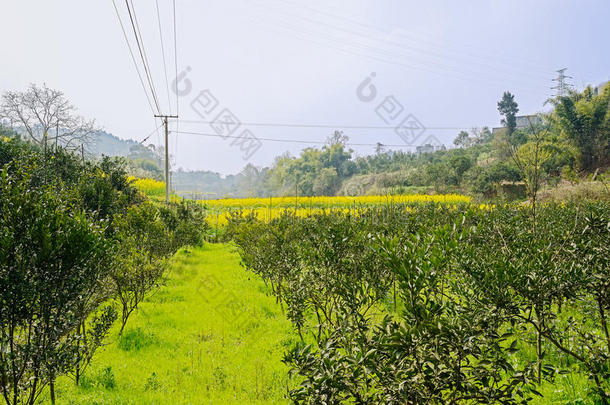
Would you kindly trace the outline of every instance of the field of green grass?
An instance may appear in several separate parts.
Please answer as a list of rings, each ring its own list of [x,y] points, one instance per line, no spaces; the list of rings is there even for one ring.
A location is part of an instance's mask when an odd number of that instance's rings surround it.
[[[57,404],[226,404],[287,403],[284,398],[288,385],[287,368],[281,361],[284,350],[298,339],[274,298],[266,294],[266,285],[259,279],[239,266],[239,257],[229,245],[209,245],[199,248],[179,251],[163,286],[141,305],[129,321],[122,337],[118,337],[118,324],[108,339],[108,345],[97,351],[92,363],[85,372],[78,388],[68,377],[58,380],[56,390]]]

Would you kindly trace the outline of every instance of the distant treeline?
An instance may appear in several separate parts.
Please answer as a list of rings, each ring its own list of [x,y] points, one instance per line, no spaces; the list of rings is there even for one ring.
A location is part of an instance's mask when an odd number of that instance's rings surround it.
[[[555,108],[549,113],[517,117],[519,109],[513,95],[507,91],[497,105],[504,127],[492,130],[485,127],[457,133],[453,148],[427,153],[417,153],[386,149],[380,144],[375,153],[367,156],[356,156],[348,146],[348,137],[338,130],[330,136],[325,146],[305,148],[299,156],[279,155],[270,167],[259,167],[249,164],[238,174],[224,176],[217,172],[173,170],[171,174],[172,189],[179,195],[189,198],[210,199],[230,197],[260,197],[293,195],[312,196],[390,194],[418,192],[439,193],[457,192],[491,198],[506,191],[519,193],[523,176],[514,157],[519,153],[523,155],[537,142],[541,143],[544,154],[541,164],[541,184],[552,186],[562,181],[575,182],[595,172],[603,172],[610,163],[610,86],[597,88],[587,87],[583,92],[575,92],[548,101]],[[127,157],[129,173],[137,177],[148,177],[163,181],[164,148],[124,141],[99,131],[94,138],[95,142],[89,146],[93,155],[112,154]]]
[[[582,92],[573,92],[566,96],[548,100],[554,107],[551,113],[518,117],[519,108],[512,94],[506,92],[497,105],[505,128],[497,128],[492,132],[489,128],[474,129],[469,132],[463,131],[456,135],[454,148],[427,153],[412,153],[400,151],[385,151],[381,144],[373,155],[357,157],[347,146],[348,137],[336,131],[322,148],[306,148],[297,157],[286,154],[277,157],[271,167],[258,168],[249,163],[238,175],[224,177],[212,172],[173,172],[173,187],[181,195],[207,199],[223,197],[258,197],[292,195],[314,196],[321,195],[349,195],[421,192],[457,192],[486,197],[495,197],[504,190],[520,192],[519,184],[525,179],[516,157],[525,158],[537,142],[541,153],[537,160],[540,164],[540,183],[551,187],[562,181],[576,182],[590,174],[604,171],[610,163],[610,86],[595,89],[588,87]]]

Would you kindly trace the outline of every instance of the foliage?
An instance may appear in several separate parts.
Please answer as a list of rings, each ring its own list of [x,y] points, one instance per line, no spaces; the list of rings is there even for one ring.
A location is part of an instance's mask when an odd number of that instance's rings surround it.
[[[534,142],[541,122],[545,124],[544,149],[552,155],[541,165],[539,178],[542,185],[555,185],[565,167],[579,172],[578,176],[583,177],[598,170],[603,173],[610,162],[610,126],[609,115],[610,85],[601,90],[586,89],[581,93],[574,92],[566,96],[550,100],[554,107],[552,111],[537,115],[517,116],[519,109],[514,95],[507,91],[497,105],[505,128],[474,128],[469,131],[460,131],[454,141],[455,149],[441,150],[429,153],[416,153],[399,150],[388,150],[378,143],[374,153],[356,157],[348,147],[350,141],[340,132],[331,136],[327,144],[320,148],[306,148],[297,156],[279,155],[270,167],[257,167],[249,163],[241,173],[223,178],[218,173],[177,171],[174,175],[174,185],[180,195],[198,199],[212,199],[230,197],[279,197],[291,195],[312,196],[394,194],[414,191],[426,193],[461,193],[490,199],[498,197],[497,189],[505,182],[521,182],[523,173],[516,167],[511,150]]]
[[[42,390],[49,384],[52,403],[55,399],[54,382],[59,375],[72,374],[77,384],[117,317],[114,300],[122,306],[122,328],[131,313],[151,290],[158,285],[169,257],[185,244],[200,244],[205,227],[204,218],[199,207],[187,204],[159,208],[150,202],[131,185],[121,160],[105,158],[96,163],[87,162],[60,147],[53,152],[15,138],[3,136],[0,142],[0,162],[3,166],[0,187],[0,295],[0,390],[9,404],[34,403]]]
[[[122,332],[131,314],[153,289],[157,287],[168,265],[168,261],[177,251],[180,247],[188,245],[195,246],[199,245],[202,241],[205,224],[203,216],[194,214],[192,209],[185,202],[175,207],[157,207],[152,203],[146,202],[137,206],[130,207],[122,218],[117,221],[118,237],[121,242],[117,254],[112,273],[113,287],[117,299],[120,303],[122,313],[120,331]]]
[[[302,383],[289,394],[296,403],[524,403],[536,397],[545,380],[551,383],[559,373],[571,373],[571,362],[590,378],[590,396],[607,404],[610,343],[607,339],[608,247],[610,238],[609,205],[601,203],[578,205],[541,205],[535,218],[526,207],[508,205],[482,209],[470,206],[420,205],[416,209],[396,204],[347,211],[333,210],[301,218],[289,212],[265,223],[252,216],[235,215],[229,222],[230,233],[240,250],[244,265],[267,281],[303,341],[285,354],[285,360]],[[569,363],[556,360],[568,355]]]
[[[282,351],[298,338],[261,280],[245,272],[239,265],[239,258],[231,245],[206,245],[196,248],[182,249],[172,261],[163,286],[140,305],[129,320],[122,337],[118,337],[119,323],[115,324],[104,347],[98,351],[77,386],[67,377],[57,379],[58,404],[129,404],[140,405],[177,403],[247,404],[284,404],[287,387],[292,386],[288,377],[288,367],[281,363]],[[114,388],[108,388],[109,375],[108,368],[113,372]],[[49,404],[49,396],[43,394],[43,403]]]
[[[610,85],[600,89],[587,89],[549,100],[555,109],[538,116],[517,116],[519,109],[514,95],[506,91],[497,105],[505,128],[474,128],[460,131],[454,141],[455,149],[441,150],[429,153],[416,153],[400,150],[389,150],[379,142],[373,152],[357,157],[350,148],[348,136],[337,130],[321,148],[308,147],[297,156],[279,155],[269,167],[258,167],[248,163],[240,173],[225,176],[211,171],[186,171],[179,169],[171,173],[173,192],[182,197],[201,199],[256,197],[363,195],[397,194],[410,192],[425,193],[461,193],[489,199],[498,197],[497,189],[505,182],[519,182],[524,180],[515,165],[510,150],[532,142],[537,130],[526,121],[531,118],[535,127],[539,120],[550,123],[545,136],[545,149],[551,152],[551,156],[542,166],[540,174],[541,185],[556,185],[563,170],[574,170],[578,178],[597,171],[603,172],[610,162],[610,124],[609,115]],[[136,180],[143,192],[155,198],[163,195],[163,148],[126,141],[119,154],[126,156],[126,168],[129,174],[138,178],[156,180]],[[105,139],[112,136],[97,131],[96,138]],[[105,146],[104,141],[94,152],[98,155]],[[498,169],[505,173],[499,177]]]
[[[591,87],[587,87],[582,93],[575,93],[551,100],[555,108],[552,117],[558,131],[569,139],[578,148],[579,156],[579,165],[582,170],[590,171],[609,163],[608,158],[610,154],[610,86],[606,86],[600,94],[595,95]]]
[[[7,404],[34,403],[41,391],[57,375],[73,370],[77,348],[72,332],[88,318],[90,305],[105,280],[108,269],[108,244],[103,235],[105,230],[98,224],[90,222],[84,213],[69,204],[66,198],[52,189],[32,187],[27,166],[10,173],[5,169],[1,172],[0,189],[0,295],[0,348],[0,387]]]
[[[333,195],[338,191],[340,179],[351,176],[354,172],[355,166],[351,159],[352,150],[346,150],[345,143],[347,139],[339,136],[336,142],[331,142],[320,149],[312,148],[306,148],[298,158],[282,157],[276,160],[274,167],[268,173],[268,183],[282,194],[290,193],[304,196],[323,195]]]
[[[514,99],[514,95],[509,92],[504,92],[502,98],[498,103],[498,109],[499,113],[503,116],[502,124],[506,126],[508,133],[509,139],[513,134],[517,125],[516,119],[516,115],[519,111],[518,105]]]

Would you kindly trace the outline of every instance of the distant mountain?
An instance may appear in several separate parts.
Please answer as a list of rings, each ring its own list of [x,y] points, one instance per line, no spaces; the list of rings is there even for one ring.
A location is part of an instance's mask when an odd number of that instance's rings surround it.
[[[97,156],[128,156],[132,147],[139,144],[139,143],[133,140],[124,140],[104,131],[98,131],[92,136],[92,140],[87,148],[92,155]]]

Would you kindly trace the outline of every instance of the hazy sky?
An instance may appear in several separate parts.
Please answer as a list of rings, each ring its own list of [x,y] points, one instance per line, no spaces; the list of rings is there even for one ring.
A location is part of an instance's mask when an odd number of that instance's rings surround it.
[[[389,127],[410,114],[428,129],[412,143],[417,145],[432,135],[449,144],[461,128],[499,125],[496,103],[506,89],[515,94],[522,113],[542,111],[558,68],[566,67],[576,88],[610,79],[610,3],[606,0],[483,1],[327,0],[176,0],[177,14],[178,72],[188,70],[191,93],[180,97],[181,131],[215,134],[209,124],[183,122],[187,120],[202,120],[190,103],[210,93],[218,103],[207,103],[210,121],[227,108],[243,123],[234,136],[248,129],[253,137],[313,141],[324,141],[333,128],[245,125],[253,123]],[[86,1],[80,0],[0,0],[2,42],[0,91],[25,88],[29,83],[44,83],[65,92],[85,117],[95,118],[104,129],[120,137],[143,140],[156,126],[124,39],[111,0]],[[296,155],[307,144],[266,142],[246,161],[239,140],[171,133],[170,149],[177,167],[235,173],[249,161],[257,165],[271,165],[274,156],[286,151]],[[155,0],[133,0],[162,113],[176,112],[174,92],[168,100]],[[170,87],[174,76],[173,22],[171,0],[158,0]],[[404,144],[404,140],[391,129],[345,129],[352,143]],[[376,97],[368,102],[357,96],[357,87],[372,73]],[[116,0],[125,28],[131,30],[124,0]],[[376,108],[390,95],[401,104],[391,111],[388,103]],[[360,154],[373,153],[373,146],[356,146],[355,151]],[[154,134],[149,140],[156,144],[163,139]]]

